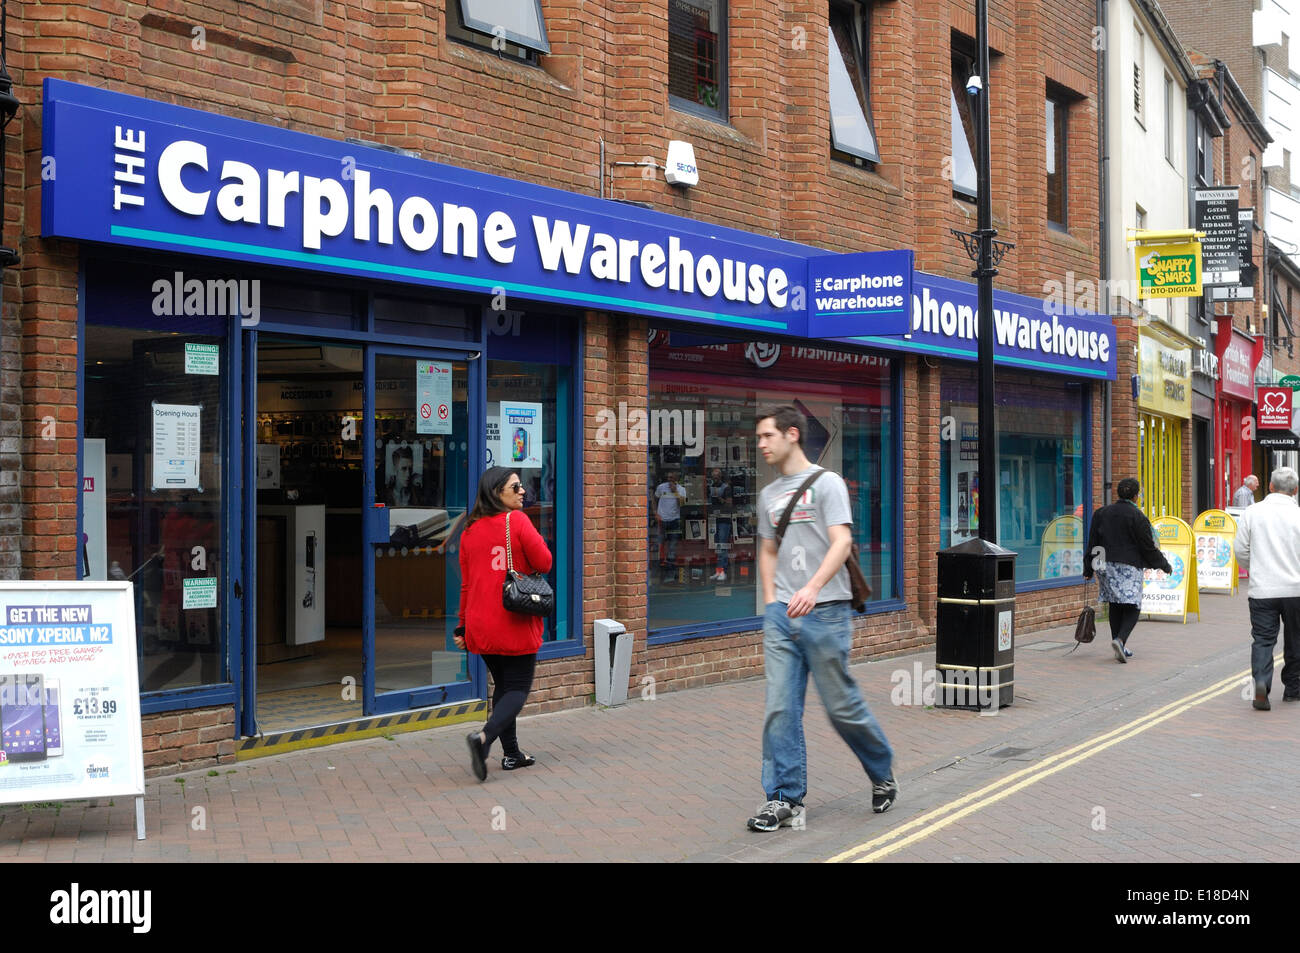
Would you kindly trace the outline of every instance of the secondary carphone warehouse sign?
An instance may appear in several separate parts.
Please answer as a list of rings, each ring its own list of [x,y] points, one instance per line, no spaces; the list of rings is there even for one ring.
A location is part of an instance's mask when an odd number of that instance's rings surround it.
[[[807,258],[812,249],[780,240],[500,177],[58,80],[44,80],[43,151],[50,172],[42,178],[42,234],[354,275],[759,330],[805,335]]]
[[[1075,293],[1081,300],[1095,300],[1095,289],[1070,287],[1055,298],[1044,301],[1002,291],[994,291],[994,354],[997,365],[1112,381],[1116,375],[1115,329],[1109,319],[1073,306]],[[845,339],[887,348],[973,361],[978,359],[978,306],[977,285],[916,271],[912,281],[909,330],[903,338],[878,335],[856,336]]]
[[[813,337],[834,338],[876,334],[885,335],[905,334],[909,329],[914,254],[909,250],[819,256],[810,258],[808,264],[809,311],[808,334]]]
[[[133,590],[130,582],[0,582],[0,804],[143,794],[144,786]]]

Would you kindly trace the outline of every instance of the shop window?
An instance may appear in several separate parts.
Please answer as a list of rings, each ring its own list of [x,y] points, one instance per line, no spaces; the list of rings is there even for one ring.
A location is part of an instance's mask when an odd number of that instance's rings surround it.
[[[456,40],[495,51],[505,56],[526,62],[536,63],[538,54],[550,53],[543,16],[539,0],[447,0],[447,34]]]
[[[996,397],[997,463],[998,485],[996,492],[998,543],[1016,552],[1016,582],[1079,576],[1082,572],[1083,531],[1091,514],[1086,483],[1087,463],[1084,454],[1084,390],[1080,384],[1066,380],[999,370]],[[943,548],[978,536],[982,507],[989,505],[989,493],[979,486],[979,435],[975,365],[944,365],[941,384],[940,511],[940,541]]]
[[[645,423],[648,448],[645,521],[647,556],[648,628],[663,631],[752,619],[764,609],[756,570],[758,493],[778,474],[758,455],[755,434],[758,409],[781,403],[794,403],[810,420],[803,447],[810,460],[843,475],[854,507],[854,537],[876,601],[896,596],[894,520],[899,504],[891,360],[885,357],[787,344],[726,341],[655,329],[650,354],[649,413]]]
[[[575,488],[579,481],[572,468],[573,427],[572,368],[573,334],[569,323],[550,315],[524,314],[503,334],[489,335],[486,415],[488,464],[516,468],[525,489],[525,510],[555,556],[549,579],[558,599],[556,613],[545,620],[544,641],[553,642],[579,638],[580,613],[573,603],[573,534],[571,524],[576,507]]]
[[[90,579],[130,580],[134,583],[140,686],[143,692],[173,690],[227,681],[225,638],[223,514],[226,447],[222,380],[230,359],[225,338],[204,319],[173,318],[167,331],[87,325],[85,329],[83,477],[83,574]]]
[[[976,62],[969,55],[954,51],[952,58],[950,95],[951,101],[951,171],[954,194],[961,198],[975,199],[977,192],[977,173],[974,155],[976,136],[973,105],[966,89],[967,80],[977,72]]]
[[[871,111],[869,91],[869,9],[860,3],[831,5],[828,35],[829,87],[833,154],[849,161],[878,163],[880,159]]]
[[[669,0],[669,95],[672,105],[715,118],[726,118],[726,78],[727,72],[726,11],[725,0]]]
[[[1046,100],[1046,121],[1047,143],[1046,158],[1047,218],[1049,222],[1064,228],[1067,224],[1067,171],[1066,167],[1068,102],[1063,97],[1050,92]]]

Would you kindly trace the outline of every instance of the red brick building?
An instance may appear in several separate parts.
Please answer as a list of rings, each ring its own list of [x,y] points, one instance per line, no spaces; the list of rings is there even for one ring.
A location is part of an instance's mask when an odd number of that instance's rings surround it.
[[[967,3],[674,0],[659,4],[545,0],[506,26],[477,20],[474,0],[381,5],[283,0],[269,4],[18,3],[10,6],[8,63],[22,109],[7,135],[6,238],[22,256],[4,277],[0,432],[0,573],[20,579],[133,578],[138,594],[147,767],[164,771],[299,744],[368,732],[482,716],[488,689],[480,662],[450,648],[456,588],[455,529],[482,467],[474,453],[514,453],[534,516],[556,553],[560,612],[549,622],[532,700],[537,712],[585,704],[594,691],[592,622],[612,617],[633,634],[629,686],[649,693],[761,674],[752,508],[765,478],[752,441],[754,411],[776,399],[800,399],[815,422],[815,449],[855,487],[855,526],[877,599],[855,625],[855,657],[889,656],[934,640],[936,551],[977,533],[970,262],[951,230],[974,230],[973,126],[965,90],[976,29]],[[995,283],[1002,312],[1021,317],[999,368],[1000,484],[994,491],[1005,545],[1018,551],[1018,628],[1022,633],[1074,617],[1079,601],[1081,520],[1101,499],[1101,382],[1114,376],[1114,333],[1042,303],[1055,284],[1098,277],[1096,57],[1092,7],[1068,2],[991,3],[993,211],[1000,238],[1015,243]],[[647,306],[622,308],[499,283],[337,263],[372,238],[371,225],[335,223],[333,202],[360,172],[426,181],[441,202],[469,189],[496,194],[521,230],[543,205],[798,261],[815,252],[909,250],[916,258],[911,335],[829,342]],[[82,166],[42,97],[52,88],[70,110],[101,110],[213,137],[211,170],[191,153],[161,193],[240,230],[185,239],[91,230],[125,220],[102,194],[88,195],[84,221],[67,184]],[[302,157],[304,213],[317,242],[271,256],[275,215],[221,202],[215,158],[269,170],[271,148]],[[146,420],[150,401],[205,408],[200,448],[176,489],[159,488]],[[189,280],[237,283],[242,315],[168,311]],[[445,427],[416,414],[429,366],[451,377]],[[662,171],[670,140],[692,144],[699,184],[669,186]],[[612,439],[600,428],[638,411],[679,430]],[[429,220],[412,211],[396,227],[409,249],[429,237]],[[188,602],[184,579],[215,578],[217,605]],[[215,348],[221,372],[198,371],[197,348]],[[108,499],[79,492],[93,466]],[[384,209],[372,190],[375,233],[383,245]],[[373,513],[384,500],[394,513],[379,531]]]

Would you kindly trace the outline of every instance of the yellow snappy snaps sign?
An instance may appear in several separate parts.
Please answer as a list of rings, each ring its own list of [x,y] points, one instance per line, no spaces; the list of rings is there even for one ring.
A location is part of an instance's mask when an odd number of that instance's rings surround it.
[[[1197,297],[1202,294],[1201,246],[1199,242],[1182,244],[1164,244],[1157,246],[1138,246],[1136,254],[1139,283],[1139,298]]]

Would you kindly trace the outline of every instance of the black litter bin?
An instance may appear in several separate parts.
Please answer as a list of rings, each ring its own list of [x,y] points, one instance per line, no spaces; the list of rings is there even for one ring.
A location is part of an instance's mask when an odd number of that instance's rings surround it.
[[[995,709],[1012,704],[1014,694],[1015,553],[983,539],[973,539],[938,552],[938,604],[936,634],[936,663],[938,679],[935,706],[976,710]]]

